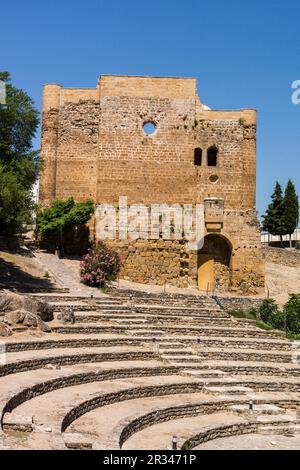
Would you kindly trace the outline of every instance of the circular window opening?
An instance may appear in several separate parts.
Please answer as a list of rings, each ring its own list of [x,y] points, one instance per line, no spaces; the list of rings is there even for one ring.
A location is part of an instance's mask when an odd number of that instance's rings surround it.
[[[152,122],[147,122],[143,124],[143,129],[146,135],[151,135],[155,133],[156,129],[156,125]]]
[[[219,177],[216,175],[212,175],[209,177],[209,181],[212,183],[217,183],[219,181]]]

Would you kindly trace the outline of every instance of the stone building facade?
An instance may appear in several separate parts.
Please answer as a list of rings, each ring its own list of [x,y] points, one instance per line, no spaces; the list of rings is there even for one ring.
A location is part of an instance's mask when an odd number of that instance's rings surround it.
[[[101,76],[96,88],[65,88],[55,84],[45,85],[43,94],[42,157],[44,162],[40,182],[39,202],[46,204],[55,198],[74,197],[77,201],[91,198],[98,204],[118,204],[120,196],[126,196],[129,204],[203,204],[205,209],[205,240],[203,248],[198,251],[187,250],[185,238],[155,239],[117,240],[109,242],[121,252],[123,259],[122,277],[138,282],[162,284],[167,283],[183,287],[199,285],[200,290],[219,291],[229,290],[256,293],[264,288],[264,266],[255,207],[256,177],[256,111],[249,109],[230,111],[211,110],[204,106],[197,95],[196,79],[122,76]],[[147,127],[150,123],[155,131],[148,135]]]

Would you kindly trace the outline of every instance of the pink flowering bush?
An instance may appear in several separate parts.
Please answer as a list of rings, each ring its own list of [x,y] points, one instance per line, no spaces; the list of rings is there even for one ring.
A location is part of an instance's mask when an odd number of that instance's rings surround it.
[[[120,270],[121,262],[119,255],[114,251],[110,249],[102,242],[97,242],[95,246],[88,250],[88,252],[82,259],[80,263],[80,276],[83,283],[93,287],[103,287],[110,281],[115,280]]]

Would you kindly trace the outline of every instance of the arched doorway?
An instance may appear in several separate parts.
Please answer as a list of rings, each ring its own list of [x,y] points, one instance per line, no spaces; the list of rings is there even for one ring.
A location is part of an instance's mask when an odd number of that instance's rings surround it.
[[[230,269],[232,248],[230,243],[224,236],[217,234],[210,234],[205,237],[203,248],[198,253],[198,288],[202,291],[227,291],[230,286]]]

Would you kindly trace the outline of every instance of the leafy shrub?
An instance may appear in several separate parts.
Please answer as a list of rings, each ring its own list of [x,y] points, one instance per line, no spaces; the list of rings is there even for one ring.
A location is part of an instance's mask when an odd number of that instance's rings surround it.
[[[261,329],[268,331],[272,330],[273,328],[272,326],[260,320],[259,319],[256,323],[256,326]]]
[[[300,334],[296,335],[291,333],[288,333],[287,336],[291,341],[300,341]]]
[[[241,309],[238,309],[234,310],[228,311],[230,312],[228,313],[236,318],[243,318],[247,319],[256,320],[256,310],[254,309],[245,310]]]
[[[276,314],[277,314],[279,310],[277,305],[274,299],[264,299],[260,307],[260,315],[262,320],[266,322],[268,322],[269,319],[271,315]]]
[[[37,214],[36,227],[36,231],[39,238],[42,242],[45,242],[53,248],[60,247],[61,251],[64,252],[64,241],[74,237],[76,233],[84,232],[84,228],[94,211],[94,204],[92,200],[83,201],[79,203],[75,203],[74,199],[71,197],[65,200],[59,199],[54,200],[49,207],[39,209]],[[65,245],[71,244],[73,242],[71,241]]]
[[[256,326],[263,329],[268,330],[274,329],[286,331],[289,338],[295,340],[300,338],[300,294],[290,294],[290,299],[285,305],[282,312],[279,308],[274,299],[264,299],[258,312],[254,309],[246,310],[232,310],[228,313],[237,318],[257,319]]]
[[[284,329],[284,317],[283,313],[279,310],[278,306],[274,299],[265,299],[262,303],[262,304],[259,311],[261,320],[265,323],[271,325],[273,328],[278,329]]]
[[[286,320],[286,327],[288,331],[295,335],[299,335],[300,333],[300,294],[290,294],[290,298],[289,300],[285,305],[283,311],[283,315],[285,316]]]
[[[102,242],[98,242],[93,248],[89,249],[87,254],[82,259],[80,265],[80,272],[81,280],[83,283],[93,287],[99,287],[103,288],[109,281],[115,280],[120,270],[121,262],[118,253],[110,249]]]

